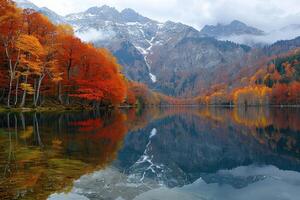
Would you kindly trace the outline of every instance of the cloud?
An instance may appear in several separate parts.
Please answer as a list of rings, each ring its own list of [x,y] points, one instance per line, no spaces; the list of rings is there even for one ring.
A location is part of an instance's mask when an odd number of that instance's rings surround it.
[[[251,46],[257,44],[272,44],[280,40],[290,40],[300,36],[300,27],[295,29],[291,28],[282,29],[273,31],[261,36],[246,35],[232,36],[227,37],[219,38],[218,39],[226,41],[231,41],[237,43],[249,45]]]
[[[92,6],[100,6],[104,4],[115,7],[120,10],[128,7],[136,10],[146,16],[161,21],[169,20],[182,22],[194,26],[200,30],[205,24],[228,23],[235,19],[240,20],[266,31],[270,31],[270,30],[294,23],[298,23],[300,15],[300,5],[298,0],[242,0],[184,0],[186,1],[178,0],[84,0],[32,0],[32,2],[40,6],[46,6],[60,14],[64,15],[75,12],[83,11]]]
[[[101,41],[108,40],[114,37],[115,36],[115,32],[111,31],[107,31],[94,29],[93,28],[91,29],[86,30],[88,31],[80,32],[76,32],[76,36],[82,40],[86,42],[90,42]]]

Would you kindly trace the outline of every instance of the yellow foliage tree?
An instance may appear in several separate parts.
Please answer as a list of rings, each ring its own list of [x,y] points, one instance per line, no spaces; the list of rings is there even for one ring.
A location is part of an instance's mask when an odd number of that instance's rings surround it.
[[[43,46],[41,45],[39,41],[36,37],[31,35],[21,34],[18,39],[16,43],[16,47],[20,52],[20,59],[19,64],[22,71],[21,73],[24,79],[24,81],[21,85],[21,89],[23,90],[23,94],[21,104],[20,106],[22,107],[25,105],[26,95],[27,93],[32,94],[33,94],[33,90],[32,86],[28,82],[28,77],[31,75],[40,75],[42,71],[41,67],[42,65],[42,61],[41,63],[42,58],[45,54]]]

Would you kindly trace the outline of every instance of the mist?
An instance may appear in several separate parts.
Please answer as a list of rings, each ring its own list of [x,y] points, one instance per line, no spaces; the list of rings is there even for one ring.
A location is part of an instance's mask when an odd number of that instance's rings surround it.
[[[91,42],[107,40],[111,39],[115,36],[115,32],[107,30],[99,30],[92,28],[85,31],[77,31],[75,34],[77,37],[86,42]]]
[[[291,27],[285,27],[285,28],[269,32],[264,35],[254,36],[256,35],[240,35],[225,37],[217,38],[220,40],[227,41],[231,41],[236,43],[243,44],[251,46],[253,46],[257,44],[267,45],[272,44],[278,41],[283,40],[290,40],[300,36],[300,27],[295,28]]]

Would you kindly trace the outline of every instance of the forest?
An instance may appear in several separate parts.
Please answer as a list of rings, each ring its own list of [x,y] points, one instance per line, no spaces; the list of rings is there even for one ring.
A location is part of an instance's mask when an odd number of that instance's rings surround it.
[[[196,101],[201,104],[212,105],[226,105],[249,106],[261,106],[276,105],[295,106],[300,104],[300,50],[296,49],[285,54],[270,57],[260,60],[258,66],[250,66],[250,69],[255,69],[254,72],[250,72],[249,68],[245,69],[243,74],[239,74],[234,82],[230,83],[212,85],[206,93],[196,98]]]
[[[86,44],[74,36],[72,28],[66,25],[54,25],[45,17],[35,11],[26,9],[24,10],[19,9],[10,1],[1,1],[0,33],[1,45],[0,49],[1,61],[1,102],[5,99],[7,107],[17,106],[23,107],[27,104],[35,106],[41,105],[45,101],[46,97],[52,97],[49,99],[55,99],[62,104],[70,104],[73,99],[80,99],[84,101],[89,101],[103,105],[113,104],[114,105],[123,102],[127,94],[127,81],[124,76],[120,73],[120,67],[115,59],[107,50],[94,48],[91,44]]]
[[[45,16],[31,9],[18,9],[11,0],[1,0],[0,11],[0,102],[3,108],[48,107],[58,106],[71,107],[87,107],[130,106],[163,105],[169,104],[176,105],[188,104],[217,105],[257,106],[274,105],[300,105],[300,50],[294,50],[283,55],[267,58],[258,66],[252,66],[255,71],[242,74],[235,79],[233,83],[226,83],[212,85],[208,90],[196,97],[184,98],[166,96],[160,93],[151,91],[145,84],[128,80],[122,73],[122,68],[115,57],[107,50],[103,48],[96,48],[92,44],[83,42],[75,36],[72,27],[63,24],[55,25]]]

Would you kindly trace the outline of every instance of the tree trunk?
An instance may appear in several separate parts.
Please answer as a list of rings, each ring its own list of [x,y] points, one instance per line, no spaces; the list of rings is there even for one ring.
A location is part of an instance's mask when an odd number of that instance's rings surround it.
[[[19,82],[19,78],[17,78],[16,86],[15,91],[16,89],[15,94],[15,100],[14,104],[16,107],[18,100],[18,92]]]
[[[33,102],[34,104],[36,100],[37,88],[37,80],[35,77],[34,82],[34,91],[33,98]]]
[[[40,94],[40,90],[43,78],[44,78],[44,76],[40,76],[39,80],[38,78],[37,89],[35,98],[34,105],[36,108],[39,98]]]
[[[9,51],[8,53],[8,49],[6,46],[5,50],[7,59],[9,60],[9,79],[10,77],[9,84],[8,94],[7,101],[7,107],[10,107],[10,101],[12,88],[12,84],[14,77],[13,69],[12,64],[12,60],[10,58]]]
[[[9,72],[10,74],[9,78],[10,76],[9,87],[8,92],[7,103],[7,107],[10,107],[11,91],[12,91],[12,84],[14,77],[12,70],[11,64],[11,60],[9,66],[10,64],[10,72]]]
[[[70,87],[70,83],[71,73],[72,59],[70,59],[69,62],[67,70],[67,77],[69,85],[67,89],[66,96],[66,104],[69,105],[70,103],[69,93]]]
[[[7,101],[7,107],[10,107],[10,103],[12,90],[13,80],[15,77],[15,73],[19,60],[20,54],[20,50],[18,53],[17,58],[13,66],[12,61],[12,60],[10,56],[8,48],[8,44],[5,44],[5,50],[6,58],[8,59],[9,63],[9,85]]]
[[[20,106],[21,108],[24,107],[26,100],[26,96],[27,92],[25,89],[23,92],[22,100]],[[28,78],[27,74],[25,77],[25,84],[27,84]]]
[[[62,93],[62,86],[60,81],[58,84],[57,92],[58,90],[58,99],[61,104],[63,104]]]

